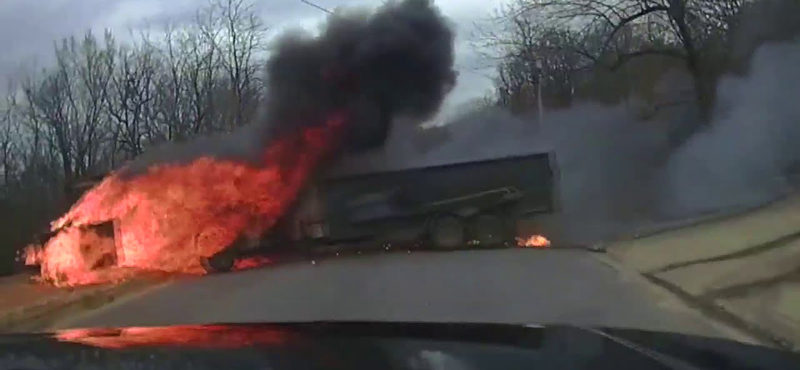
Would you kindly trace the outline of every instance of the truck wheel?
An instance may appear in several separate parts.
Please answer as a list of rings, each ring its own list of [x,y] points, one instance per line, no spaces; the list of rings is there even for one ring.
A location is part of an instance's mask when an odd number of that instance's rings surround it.
[[[214,255],[209,258],[205,258],[201,259],[201,264],[207,273],[211,273],[226,272],[230,271],[233,267],[235,260],[234,255],[228,251],[223,251]]]
[[[442,215],[433,219],[429,226],[429,240],[435,249],[439,249],[448,250],[458,248],[464,246],[466,242],[466,229],[461,218],[450,215]]]
[[[500,214],[487,213],[481,214],[473,218],[471,224],[471,237],[478,241],[479,245],[485,247],[497,247],[503,245],[503,243],[509,240],[510,230],[504,218]]]

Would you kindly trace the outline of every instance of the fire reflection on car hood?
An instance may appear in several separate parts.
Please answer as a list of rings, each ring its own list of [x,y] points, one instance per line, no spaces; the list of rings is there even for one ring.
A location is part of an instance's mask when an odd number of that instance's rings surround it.
[[[609,368],[662,369],[679,368],[792,369],[800,362],[800,354],[717,339],[632,330],[554,326],[447,323],[311,322],[304,323],[209,325],[80,329],[41,334],[13,334],[0,336],[0,367],[24,369],[42,368],[43,363],[51,368],[215,368],[273,368],[333,369],[374,368],[397,369],[528,369],[532,367],[558,369]]]

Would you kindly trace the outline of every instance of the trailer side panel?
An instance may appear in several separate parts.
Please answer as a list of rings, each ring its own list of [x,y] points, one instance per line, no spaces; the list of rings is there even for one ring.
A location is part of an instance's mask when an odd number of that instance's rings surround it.
[[[364,219],[390,218],[396,215],[408,214],[412,210],[439,202],[505,189],[517,189],[522,195],[512,212],[517,216],[536,213],[548,213],[553,211],[556,203],[554,197],[554,171],[549,153],[529,155],[396,171],[374,173],[343,177],[332,177],[322,182],[319,191],[324,203],[324,212],[330,239],[342,239],[355,238],[378,232],[385,232],[385,228],[365,225]],[[398,218],[397,222],[404,222]]]

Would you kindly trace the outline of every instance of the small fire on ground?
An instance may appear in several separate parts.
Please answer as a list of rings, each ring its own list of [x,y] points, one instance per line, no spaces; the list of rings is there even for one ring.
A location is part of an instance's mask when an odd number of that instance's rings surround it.
[[[533,235],[526,238],[516,237],[518,246],[522,247],[537,248],[546,248],[550,246],[552,242],[545,237],[541,235]]]

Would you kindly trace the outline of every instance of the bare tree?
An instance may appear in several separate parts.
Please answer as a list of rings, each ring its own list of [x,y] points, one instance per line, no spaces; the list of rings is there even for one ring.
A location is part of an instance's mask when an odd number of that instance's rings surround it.
[[[185,77],[187,101],[190,105],[189,116],[189,128],[193,134],[224,129],[222,123],[221,108],[218,104],[216,95],[222,86],[223,72],[221,65],[222,56],[218,49],[206,42],[206,34],[200,26],[187,34],[187,48],[185,56],[187,59]]]
[[[187,38],[184,31],[179,31],[170,25],[164,31],[162,40],[154,41],[145,39],[146,43],[156,48],[158,52],[160,63],[155,85],[156,92],[154,104],[156,119],[153,125],[147,128],[149,137],[155,142],[170,141],[180,141],[190,137],[192,132],[186,123],[190,106],[187,102],[187,90],[188,86],[186,72],[188,70],[189,58],[187,58]]]
[[[116,53],[113,44],[113,38],[109,32],[105,32],[105,42],[102,46],[90,31],[79,44],[80,50],[68,54],[74,69],[74,86],[68,86],[67,91],[74,122],[75,122],[72,140],[75,144],[74,150],[75,172],[79,177],[95,171],[104,172],[102,165],[98,163],[102,147],[105,143],[109,129],[107,113],[107,96],[106,92],[113,73],[113,64],[107,61]],[[70,73],[67,69],[64,73],[68,75]]]
[[[114,71],[106,92],[108,96],[108,113],[113,123],[112,129],[114,152],[121,151],[125,160],[130,159],[142,153],[148,139],[147,128],[152,126],[154,121],[153,108],[153,103],[155,99],[155,82],[158,66],[154,50],[149,45],[145,44],[137,47],[120,47],[114,58],[108,58],[109,65]],[[112,157],[112,164],[116,161]]]
[[[17,182],[17,177],[19,169],[19,162],[20,148],[18,147],[19,123],[13,109],[14,105],[14,95],[9,95],[0,113],[0,166],[2,166],[2,190],[5,196],[8,196],[8,192],[12,186],[12,184]]]
[[[32,79],[25,81],[23,87],[28,106],[29,119],[34,135],[35,146],[39,147],[44,140],[47,146],[56,150],[60,157],[63,177],[68,183],[74,178],[73,157],[73,144],[70,138],[69,108],[67,89],[68,80],[65,73],[45,71],[41,82]]]
[[[505,27],[503,33],[484,32],[481,46],[500,51],[496,79],[497,97],[500,104],[509,107],[515,111],[533,110],[536,106],[538,88],[541,84],[545,104],[549,106],[565,106],[571,103],[573,94],[586,70],[593,65],[593,61],[579,52],[581,41],[575,31],[567,28],[560,28],[540,23],[536,18],[524,13],[512,14],[507,12]]]
[[[252,2],[245,0],[215,0],[207,10],[198,14],[198,23],[205,37],[205,41],[210,43],[216,49],[220,56],[219,60],[227,78],[229,98],[226,105],[233,107],[229,115],[225,117],[229,129],[243,125],[249,122],[256,112],[258,100],[262,91],[258,79],[259,70],[256,64],[257,53],[262,50],[265,38],[266,27],[261,19],[257,16]]]
[[[517,0],[503,15],[513,22],[518,18],[534,14],[537,19],[558,28],[570,30],[579,37],[572,45],[572,51],[590,60],[596,65],[612,70],[619,68],[633,59],[649,55],[659,55],[683,60],[686,68],[694,78],[697,100],[701,107],[709,108],[713,100],[713,76],[709,79],[709,71],[702,60],[708,41],[720,39],[741,7],[744,0],[625,0],[620,1],[596,0],[555,1],[550,0]]]
[[[644,45],[631,51],[630,44],[625,39],[627,29],[647,36],[651,41],[666,44],[661,46],[676,46],[675,42],[685,40],[689,49],[693,49],[692,38],[687,28],[675,34],[669,34],[673,21],[676,28],[680,24],[685,24],[685,0],[628,0],[618,1],[596,0],[559,1],[541,0],[517,0],[514,7],[508,11],[507,15],[537,14],[539,20],[544,19],[560,28],[571,28],[584,37],[580,45],[576,45],[576,51],[588,58],[609,68],[617,68],[626,61],[637,56],[655,53],[669,55],[676,55],[668,48],[657,48]]]
[[[106,47],[102,47],[90,31],[80,43],[74,38],[65,39],[55,48],[56,66],[53,70],[44,71],[41,81],[29,80],[23,89],[30,108],[31,120],[35,122],[37,134],[43,133],[39,129],[44,128],[45,139],[59,154],[63,178],[66,183],[72,182],[75,178],[95,169],[104,138],[107,133],[106,104],[106,89],[111,77],[111,71],[107,62],[111,51]]]

